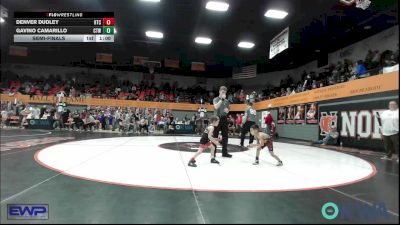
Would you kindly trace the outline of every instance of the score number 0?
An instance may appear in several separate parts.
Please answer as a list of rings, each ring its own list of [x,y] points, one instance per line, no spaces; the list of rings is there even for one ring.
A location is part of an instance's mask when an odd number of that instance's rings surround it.
[[[114,18],[103,18],[103,26],[114,26]]]
[[[97,26],[114,26],[114,18],[103,18],[102,20],[98,19],[94,20],[94,25]]]

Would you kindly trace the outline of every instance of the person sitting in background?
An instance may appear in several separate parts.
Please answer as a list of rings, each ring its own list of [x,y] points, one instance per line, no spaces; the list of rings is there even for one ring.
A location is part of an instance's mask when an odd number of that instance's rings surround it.
[[[92,114],[91,112],[86,118],[85,121],[84,126],[84,130],[86,131],[88,127],[90,132],[91,130],[92,132],[92,126],[93,128],[96,124],[96,122],[94,121],[96,121]]]
[[[233,96],[231,92],[228,96],[228,101],[231,103],[233,103]]]
[[[183,124],[188,124],[186,123],[190,120],[189,119],[188,117],[186,113],[183,120]]]
[[[312,89],[314,89],[318,88],[318,85],[316,80],[313,80],[311,86]]]
[[[299,93],[303,91],[302,85],[301,82],[299,82],[295,90],[294,91],[295,93]]]
[[[239,99],[241,103],[245,103],[244,102],[246,98],[245,93],[244,95],[244,90],[241,90],[239,95]]]
[[[141,134],[143,130],[146,130],[148,134],[149,130],[148,127],[148,120],[144,117],[140,120],[139,125],[139,134]]]
[[[249,101],[252,103],[255,103],[255,99],[257,95],[255,91],[253,91],[250,95]]]
[[[387,73],[395,71],[399,71],[399,66],[398,62],[397,62],[395,57],[396,57],[394,53],[391,53],[388,57],[384,59],[383,66],[381,73]]]
[[[229,115],[228,122],[228,133],[231,135],[235,135],[235,121],[232,115]]]
[[[50,116],[54,119],[53,127],[54,125],[54,128],[59,128],[61,130],[63,125],[62,122],[61,118],[61,114],[57,112],[57,113],[54,114],[54,116]]]
[[[128,133],[131,131],[129,130],[134,130],[134,124],[133,122],[134,118],[132,118],[130,114],[128,112],[124,112],[122,118],[123,118],[121,122],[121,129],[120,127],[119,131],[124,131],[122,132]]]
[[[370,70],[376,68],[379,64],[379,50],[373,51],[370,49],[367,54],[364,61],[365,61],[365,65],[368,70]]]
[[[45,120],[48,119],[50,117],[50,113],[46,110],[45,112],[44,110],[43,116],[40,118]]]
[[[292,90],[290,89],[292,88],[288,87],[286,89],[286,96],[292,95],[291,94]]]
[[[235,125],[235,130],[239,132],[241,132],[242,120],[242,116],[244,115],[236,114]]]
[[[155,131],[155,125],[154,121],[149,121],[148,129],[148,133],[154,133]]]
[[[6,108],[3,108],[1,112],[1,127],[5,127],[7,124],[8,116],[8,112]]]
[[[357,79],[361,77],[367,76],[368,72],[362,60],[360,60],[356,63],[355,72],[355,78]]]
[[[339,138],[339,133],[337,132],[337,128],[334,126],[330,126],[329,132],[328,133],[324,139],[313,142],[313,144],[328,145],[335,145],[337,144],[338,136]]]
[[[74,118],[72,116],[72,114],[70,114],[68,118],[66,123],[65,124],[69,131],[71,127],[73,130],[74,123],[75,125]]]
[[[118,131],[120,132],[125,130],[125,124],[126,118],[125,114],[121,113],[122,114],[120,118],[120,121],[118,123]]]
[[[337,69],[335,68],[334,67],[332,73],[328,78],[328,85],[332,85],[336,84],[337,80],[338,82],[339,77],[339,73]]]
[[[195,114],[194,113],[190,120],[190,124],[194,126],[197,120],[197,115]]]
[[[22,118],[21,127],[20,125],[21,129],[23,126],[28,125],[27,121],[28,115],[32,114],[31,113],[30,108],[29,106],[26,106],[21,112],[20,114],[24,117]]]
[[[78,131],[79,130],[80,130],[83,125],[83,122],[80,116],[80,115],[79,111],[75,111],[73,115],[74,123],[75,127],[74,125],[74,129]]]
[[[393,66],[397,64],[398,64],[398,63],[395,58],[395,54],[394,53],[390,54],[390,55],[388,59],[385,59],[385,62],[386,66]]]

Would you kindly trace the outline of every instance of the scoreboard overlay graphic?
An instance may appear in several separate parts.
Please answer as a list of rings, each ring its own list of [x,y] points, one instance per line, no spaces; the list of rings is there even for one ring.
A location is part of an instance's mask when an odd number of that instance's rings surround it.
[[[14,12],[14,23],[15,27],[14,34],[14,42],[114,42],[115,25],[114,14],[113,12]]]

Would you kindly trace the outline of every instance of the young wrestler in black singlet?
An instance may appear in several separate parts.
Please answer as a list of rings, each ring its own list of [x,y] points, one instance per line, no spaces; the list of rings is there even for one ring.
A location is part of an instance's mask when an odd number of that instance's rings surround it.
[[[197,167],[195,158],[201,154],[204,150],[205,149],[209,148],[211,151],[211,163],[215,163],[219,164],[219,163],[215,158],[214,154],[215,150],[216,150],[214,145],[213,144],[217,145],[221,145],[220,144],[218,139],[213,137],[213,132],[215,127],[217,127],[219,122],[219,118],[216,116],[212,116],[210,119],[210,124],[204,131],[200,140],[200,144],[199,149],[191,159],[188,164],[188,166],[195,167]]]

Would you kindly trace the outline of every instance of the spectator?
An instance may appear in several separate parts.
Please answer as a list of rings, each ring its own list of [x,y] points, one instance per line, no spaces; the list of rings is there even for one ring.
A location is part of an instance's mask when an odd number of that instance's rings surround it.
[[[236,134],[235,125],[235,120],[232,115],[229,115],[228,122],[228,134],[231,135],[231,136]]]
[[[91,130],[92,132],[92,128],[96,125],[95,119],[92,114],[89,114],[86,119],[84,125],[84,130],[86,131],[88,127],[90,132]]]
[[[361,77],[366,76],[368,72],[362,60],[359,60],[356,65],[355,74],[355,75],[357,79]]]
[[[317,84],[316,80],[313,80],[311,85],[312,87],[310,88],[314,89],[318,88],[318,84]]]
[[[183,120],[183,124],[188,124],[189,120],[189,118],[186,113]]]
[[[242,124],[242,119],[243,115],[242,115],[238,113],[239,114],[236,114],[235,124],[236,126],[236,131],[241,132]]]
[[[310,90],[312,87],[312,83],[313,81],[311,77],[311,74],[308,74],[306,77],[305,81],[303,86],[304,86],[306,90]]]
[[[59,75],[55,76],[51,75],[46,79],[42,77],[34,79],[28,76],[19,77],[17,74],[11,74],[12,79],[6,80],[2,75],[0,86],[0,92],[12,95],[20,92],[24,94],[29,94],[31,100],[45,96],[57,96],[58,101],[63,101],[66,96],[71,98],[67,100],[78,100],[82,101],[88,97],[95,97],[136,100],[179,102],[185,102],[198,103],[199,99],[203,98],[205,102],[213,103],[211,101],[218,92],[215,86],[212,91],[206,90],[197,85],[185,89],[179,88],[176,81],[172,87],[167,82],[157,86],[153,82],[149,85],[148,81],[142,81],[135,84],[130,81],[126,80],[119,82],[114,74],[111,78],[105,79],[96,74],[94,78],[89,76],[85,82],[82,75],[80,79],[73,78],[66,81],[61,79]],[[271,86],[267,85],[266,89],[261,92],[249,93],[245,93],[240,85],[232,85],[227,99],[232,103],[242,103],[247,99],[254,103],[261,100],[274,98],[334,84],[361,77],[368,72],[372,74],[383,70],[380,68],[375,69],[376,66],[390,67],[397,64],[398,60],[398,48],[395,52],[388,50],[384,51],[380,54],[376,51],[369,50],[365,58],[364,63],[359,63],[353,68],[350,60],[339,61],[336,66],[333,65],[323,73],[319,73],[316,77],[314,72],[310,72],[304,71],[301,76],[301,80],[295,86],[293,79],[290,75],[281,80],[281,86],[276,88],[285,88],[280,93]],[[397,68],[390,68],[391,72]],[[290,87],[290,91],[286,90]],[[88,81],[95,81],[92,83]]]
[[[1,111],[1,127],[3,127],[7,126],[7,122],[8,120],[9,114],[8,110],[4,107]]]
[[[145,129],[147,133],[149,133],[148,124],[149,126],[149,121],[144,117],[140,120],[139,125],[139,134],[141,134]]]
[[[244,103],[246,99],[246,97],[244,93],[244,90],[241,90],[239,95],[239,99],[241,103]]]
[[[253,103],[257,100],[255,100],[257,95],[255,91],[254,91],[250,94],[250,99],[248,100],[252,103]]]
[[[339,136],[339,134],[335,126],[330,126],[329,132],[326,136],[326,137],[321,140],[319,140],[313,143],[313,144],[330,145],[335,145],[337,144],[337,140]]]
[[[194,126],[195,125],[197,120],[197,115],[195,114],[197,113],[193,114],[192,118],[191,116],[190,124]]]
[[[386,54],[383,57],[382,55],[383,59],[382,66],[385,67],[391,67],[397,64],[398,64],[398,59],[396,59],[395,53],[394,53],[391,51],[385,51]],[[398,51],[397,49],[397,53],[398,55]]]
[[[231,103],[233,103],[233,96],[231,92],[228,96],[228,101]]]
[[[68,130],[73,129],[74,129],[74,123],[75,125],[74,118],[73,119],[72,114],[70,114],[68,118],[66,123],[64,124],[67,126]]]
[[[376,51],[368,50],[368,52],[365,58],[365,65],[367,70],[370,70],[375,68],[379,65],[379,61],[378,55],[379,51],[377,49]]]
[[[268,111],[267,110],[267,115],[262,119],[264,119],[264,123],[266,124],[265,132],[268,134],[270,133],[271,129],[271,123],[273,122],[273,118],[270,112]],[[281,108],[280,109],[281,111]]]
[[[42,116],[41,119],[45,120],[50,118],[50,114],[47,110],[45,111],[44,112]]]

